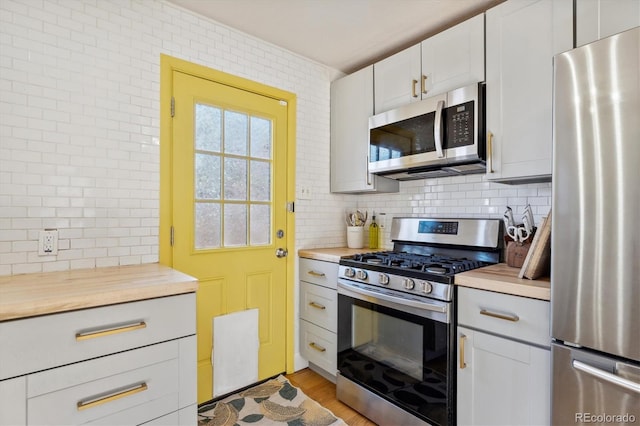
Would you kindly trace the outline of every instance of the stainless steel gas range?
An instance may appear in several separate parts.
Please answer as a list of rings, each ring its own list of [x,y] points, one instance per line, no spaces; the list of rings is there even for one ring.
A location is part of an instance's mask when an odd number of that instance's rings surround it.
[[[338,363],[337,398],[379,424],[427,424],[440,425],[455,424],[455,342],[456,310],[454,280],[457,273],[500,262],[502,230],[501,220],[481,219],[394,218],[391,227],[392,251],[359,254],[341,259],[339,263],[338,296]]]

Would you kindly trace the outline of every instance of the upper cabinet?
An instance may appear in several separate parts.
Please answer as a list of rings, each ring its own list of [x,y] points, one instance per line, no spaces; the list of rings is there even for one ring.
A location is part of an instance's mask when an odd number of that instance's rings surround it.
[[[510,0],[486,11],[486,71],[487,169],[488,179],[511,183],[550,180],[552,171],[552,116],[553,94],[553,56],[573,48],[573,0]]]
[[[399,182],[371,174],[368,171],[368,148],[369,132],[368,123],[369,117],[373,115],[373,65],[335,81],[331,85],[331,192],[361,193],[366,192],[397,192],[399,188]]]
[[[577,0],[576,5],[576,47],[581,46],[612,35],[635,27],[640,26],[640,0]]]
[[[476,82],[484,81],[484,15],[481,14],[440,33],[424,41],[379,62],[374,65],[375,79],[375,114],[380,113],[413,102]]]

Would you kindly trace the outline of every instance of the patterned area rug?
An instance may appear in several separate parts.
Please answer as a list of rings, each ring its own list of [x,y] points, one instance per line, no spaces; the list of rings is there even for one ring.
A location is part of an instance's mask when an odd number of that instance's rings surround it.
[[[344,426],[345,422],[307,396],[299,389],[291,385],[285,377],[281,375],[276,378],[267,381],[254,387],[212,403],[201,406],[198,411],[198,426],[227,426],[252,424],[260,426],[264,425],[313,426]]]

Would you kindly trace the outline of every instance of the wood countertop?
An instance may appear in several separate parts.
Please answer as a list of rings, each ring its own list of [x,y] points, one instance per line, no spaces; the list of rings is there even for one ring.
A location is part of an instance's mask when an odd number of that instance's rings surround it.
[[[137,265],[84,269],[56,272],[19,275],[0,277],[0,321],[22,318],[127,302],[193,292],[198,289],[198,282],[195,278],[160,264]]]
[[[383,250],[384,249],[375,249],[363,248],[357,249],[342,247],[338,247],[336,248],[324,248],[302,249],[298,250],[299,257],[336,263],[338,263],[341,257],[349,256],[361,253],[366,253]]]
[[[500,264],[492,265],[470,271],[460,273],[455,275],[455,283],[456,285],[520,296],[550,301],[550,278],[544,278],[536,280],[522,279],[518,278],[519,268],[508,267],[504,262]]]

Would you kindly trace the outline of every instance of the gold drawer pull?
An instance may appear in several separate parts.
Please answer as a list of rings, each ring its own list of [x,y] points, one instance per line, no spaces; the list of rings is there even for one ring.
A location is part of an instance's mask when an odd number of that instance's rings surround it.
[[[513,322],[515,322],[519,321],[519,317],[516,315],[506,315],[493,312],[482,309],[480,312],[480,314],[496,318]]]
[[[465,335],[461,335],[459,339],[460,355],[459,353],[460,358],[459,363],[460,369],[462,369],[466,368],[465,355],[465,340],[467,336]]]
[[[325,352],[326,350],[327,349],[323,347],[319,345],[318,346],[315,342],[311,342],[310,344],[309,342],[309,346],[314,349],[320,352]]]
[[[112,327],[96,331],[86,332],[81,332],[76,334],[76,340],[79,341],[111,335],[146,328],[147,324],[143,321],[141,321],[136,323],[119,326]]]
[[[319,304],[315,302],[309,302],[309,306],[311,306],[318,309],[324,310],[327,308],[323,305]]]
[[[118,391],[102,397],[83,400],[77,403],[77,410],[79,411],[104,404],[108,402],[117,400],[125,397],[130,396],[148,389],[147,383],[142,383],[126,389],[121,391]]]
[[[317,277],[325,277],[325,273],[319,272],[318,272],[312,270],[307,272],[309,273],[307,274]]]

